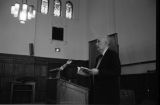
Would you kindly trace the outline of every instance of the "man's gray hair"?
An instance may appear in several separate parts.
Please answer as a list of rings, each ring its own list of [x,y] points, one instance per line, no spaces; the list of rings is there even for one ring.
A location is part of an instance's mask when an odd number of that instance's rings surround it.
[[[100,42],[104,43],[109,46],[110,46],[111,41],[111,37],[110,39],[109,35],[104,35],[106,36],[101,36],[97,38]]]

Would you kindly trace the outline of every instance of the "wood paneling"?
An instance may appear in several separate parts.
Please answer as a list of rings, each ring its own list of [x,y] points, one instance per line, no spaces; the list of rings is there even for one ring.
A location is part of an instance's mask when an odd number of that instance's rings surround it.
[[[123,75],[121,77],[121,89],[128,90],[133,90],[135,93],[135,99],[137,104],[139,104],[143,103],[144,100],[155,100],[153,101],[158,102],[158,75],[157,71],[153,71],[155,72],[150,72],[141,74],[137,74]]]
[[[31,56],[22,55],[6,54],[0,53],[0,104],[3,103],[10,103],[10,98],[11,82],[21,78],[29,79],[27,80],[31,79],[36,82],[36,90],[35,95],[36,93],[35,102],[38,103],[45,102],[46,98],[46,83],[48,76],[48,70],[60,66],[66,62],[66,59],[61,59],[47,58]],[[78,65],[83,66],[81,65],[86,66],[88,62],[89,61],[82,61],[74,60],[74,62]]]
[[[31,79],[36,82],[36,101],[44,101],[45,97],[45,81],[47,77],[47,63],[42,60],[42,61],[35,57],[31,56],[18,55],[4,54],[0,54],[0,93],[1,91],[0,98],[0,102],[3,103],[10,103],[10,98],[11,82],[16,81],[14,80],[19,80],[20,78]],[[39,95],[40,93],[40,97]]]

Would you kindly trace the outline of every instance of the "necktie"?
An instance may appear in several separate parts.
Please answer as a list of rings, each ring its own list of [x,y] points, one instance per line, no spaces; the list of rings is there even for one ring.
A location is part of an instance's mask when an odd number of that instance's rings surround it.
[[[101,55],[98,56],[98,60],[96,68],[98,68],[101,61],[103,57],[102,53]]]

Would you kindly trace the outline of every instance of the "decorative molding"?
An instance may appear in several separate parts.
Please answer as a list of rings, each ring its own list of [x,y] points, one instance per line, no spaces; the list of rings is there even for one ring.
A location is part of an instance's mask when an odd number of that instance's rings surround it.
[[[40,57],[34,56],[24,55],[10,54],[0,53],[0,63],[7,63],[22,64],[31,64],[42,65],[55,64],[53,63],[64,64],[67,60],[68,59],[53,58]],[[88,66],[88,60],[73,60],[74,64],[76,64],[82,66],[82,65],[84,66]]]
[[[156,60],[151,60],[147,61],[138,62],[134,63],[124,64],[120,65],[123,67],[127,66],[131,66],[143,64],[154,63],[156,63]]]

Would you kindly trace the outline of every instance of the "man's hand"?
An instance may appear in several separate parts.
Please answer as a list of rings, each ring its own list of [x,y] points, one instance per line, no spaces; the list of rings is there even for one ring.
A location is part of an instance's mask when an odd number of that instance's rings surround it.
[[[97,75],[99,71],[97,68],[90,69],[88,68],[82,67],[78,67],[78,74],[86,76],[93,75]]]
[[[91,71],[92,76],[93,75],[97,75],[99,72],[100,71],[96,68],[92,68]]]

